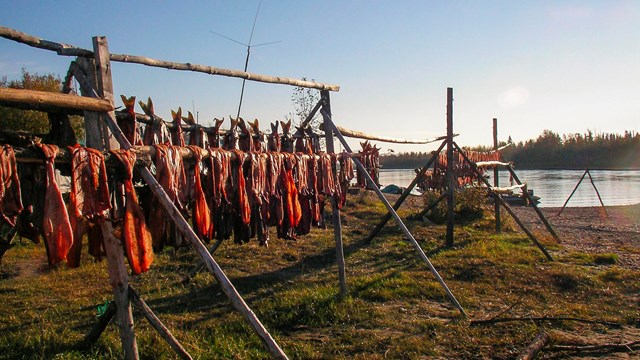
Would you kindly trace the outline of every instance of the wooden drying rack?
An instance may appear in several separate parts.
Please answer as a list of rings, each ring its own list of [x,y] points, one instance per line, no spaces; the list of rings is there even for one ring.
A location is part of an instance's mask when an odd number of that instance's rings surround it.
[[[320,99],[300,127],[305,128],[318,111],[322,114],[327,153],[334,153],[334,135],[338,138],[359,168],[362,170],[369,184],[389,211],[380,228],[392,217],[419,254],[443,288],[454,306],[466,317],[465,311],[449,289],[418,243],[395,211],[406,197],[417,181],[417,177],[392,207],[386,199],[360,161],[352,152],[344,136],[398,143],[412,143],[423,144],[444,140],[439,150],[446,148],[450,159],[456,145],[453,141],[453,89],[447,89],[447,136],[424,140],[406,140],[375,136],[339,127],[333,121],[331,114],[330,91],[339,91],[339,86],[287,78],[262,75],[187,63],[177,63],[138,56],[109,53],[107,39],[103,37],[93,37],[93,51],[41,39],[15,30],[0,26],[0,36],[27,45],[56,52],[60,55],[77,57],[70,65],[64,88],[69,91],[70,78],[75,78],[80,85],[82,96],[36,92],[26,90],[0,89],[0,104],[46,111],[60,111],[84,115],[87,146],[103,151],[120,148],[151,152],[151,150],[132,146],[117,125],[110,62],[117,61],[170,69],[194,71],[208,74],[242,78],[246,80],[311,88],[320,90]],[[110,221],[105,221],[102,226],[110,280],[116,305],[108,307],[106,321],[104,317],[85,338],[88,342],[96,342],[111,316],[117,317],[125,359],[139,359],[131,307],[132,301],[140,306],[145,316],[181,359],[192,359],[147,305],[142,298],[128,283],[128,275],[120,241],[114,236]],[[287,359],[286,355],[245,302],[204,245],[144,164],[136,163],[136,169],[160,202],[185,238],[189,240],[204,264],[213,275],[232,304],[259,337],[274,358]],[[332,198],[332,215],[340,288],[340,295],[345,295],[347,290],[340,217],[336,201]],[[446,194],[449,205],[449,220],[447,224],[447,244],[453,244],[453,162],[449,161],[447,171],[449,190]],[[475,171],[475,165],[465,157]],[[153,120],[136,115],[143,120]],[[503,206],[509,210],[508,205],[501,202]]]

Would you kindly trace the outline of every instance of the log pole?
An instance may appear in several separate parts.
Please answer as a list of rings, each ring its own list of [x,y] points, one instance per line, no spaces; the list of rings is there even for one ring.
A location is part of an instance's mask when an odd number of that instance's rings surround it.
[[[447,146],[447,168],[446,172],[447,192],[447,219],[446,242],[446,247],[452,247],[454,243],[454,194],[455,186],[454,163],[453,130],[453,88],[447,88],[447,109],[446,113],[447,127],[447,136],[446,140]]]
[[[131,306],[129,300],[128,275],[123,254],[122,242],[113,235],[113,229],[110,222],[104,221],[101,226],[104,242],[104,246],[108,263],[108,272],[116,306],[116,316],[120,332],[120,336],[124,353],[124,358],[128,360],[133,359],[139,359],[137,342],[135,337],[134,324]]]
[[[603,202],[599,192],[594,182],[589,170],[587,168],[586,172],[589,177],[591,183],[595,191],[606,217],[608,217],[608,212],[607,214],[606,208]]]
[[[340,289],[340,296],[347,295],[346,274],[342,235],[342,231],[340,213],[335,197],[331,197],[332,214],[332,218],[336,248],[336,257],[338,266],[338,270]],[[331,109],[329,92],[322,90],[321,95],[322,107],[321,111],[323,115],[325,134],[326,149],[327,153],[335,153],[333,134],[333,130],[330,125]],[[332,170],[335,175],[336,172],[336,166],[334,162],[332,162]]]
[[[246,79],[246,80],[276,84],[280,84],[331,91],[339,91],[340,86],[277,76],[272,76],[250,73],[245,71],[233,70],[189,63],[180,63],[132,55],[120,54],[109,54],[110,60],[117,62],[134,63],[148,66],[168,69],[173,70],[183,70],[203,73],[211,75],[216,75]],[[41,39],[6,27],[0,26],[0,36],[8,39],[34,47],[48,50],[55,51],[60,55],[86,57],[90,58],[94,57],[94,52],[67,44],[63,44]]]
[[[197,265],[182,279],[181,283],[185,284],[189,282],[198,273],[203,269],[204,269],[205,265],[201,260],[198,265]],[[215,243],[209,248],[209,252],[213,257],[213,255],[221,244],[223,240],[221,239],[217,239]]]
[[[494,206],[495,228],[495,232],[500,233],[501,231],[500,205],[497,199],[494,199]],[[498,151],[498,137],[497,118],[493,118],[493,141],[494,151]],[[499,170],[497,166],[493,170],[493,174],[494,180],[493,178],[494,187],[499,187]],[[493,196],[498,197],[501,195],[496,194]]]
[[[366,170],[364,166],[357,157],[353,157],[353,160],[356,164],[364,173],[368,183],[391,214],[406,237],[412,244],[419,255],[426,264],[449,298],[456,308],[460,311],[463,316],[467,317],[467,314],[448,287],[418,243],[399,216],[388,201],[384,195],[376,185],[370,175]],[[320,110],[323,116],[326,124],[331,126],[335,134],[343,145],[347,152],[352,153],[352,150],[347,142],[333,122],[330,115],[323,110]]]
[[[34,109],[51,107],[56,108],[69,108],[79,110],[96,111],[100,112],[105,111],[110,111],[114,109],[112,103],[107,100],[91,98],[80,96],[61,93],[42,91],[24,89],[0,88],[0,101],[7,105],[14,103],[21,104],[33,104]]]
[[[530,360],[535,359],[537,353],[549,342],[550,338],[547,332],[543,330],[541,330],[531,343],[518,355],[517,360]]]
[[[170,346],[178,356],[180,359],[193,360],[190,355],[182,346],[169,330],[153,312],[135,290],[129,284],[129,293],[133,302],[137,305],[150,324]]]
[[[137,343],[135,335],[133,315],[129,299],[128,276],[121,241],[114,236],[111,222],[104,221],[101,226],[108,263],[108,271],[116,305],[116,316],[120,330],[120,335],[125,359],[139,359]],[[97,95],[109,100],[113,98],[113,90],[106,38],[94,37],[93,41],[95,56],[97,83]],[[103,151],[110,149],[108,132],[102,131],[103,125],[92,129],[92,135],[87,134],[87,145]],[[106,117],[114,116],[113,110],[105,113]],[[95,140],[96,144],[89,144]]]
[[[93,42],[95,57],[95,65],[97,81],[97,96],[110,102],[113,108],[114,100],[114,94],[111,69],[112,67],[110,61],[108,46],[106,37],[98,36],[92,38]],[[111,133],[106,125],[106,117],[110,117],[115,118],[114,108],[100,113],[101,120],[100,127],[106,148],[102,150],[118,149],[120,146]]]
[[[305,120],[301,123],[300,128],[304,129],[313,119],[313,118],[319,110],[323,104],[323,100],[321,98],[316,104],[309,114],[306,116]]]
[[[429,168],[435,161],[439,155],[440,151],[443,149],[446,144],[447,143],[443,141],[439,148],[434,152],[428,161],[420,170],[416,176],[413,180],[396,201],[394,205],[393,204],[393,209],[397,211],[401,205],[405,200],[409,194]],[[366,239],[365,242],[370,243],[373,239],[382,229],[391,218],[392,217],[391,213],[387,212]]]
[[[548,260],[553,261],[553,259],[546,249],[538,240],[528,229],[517,216],[510,206],[500,197],[496,197],[500,203],[530,239],[543,253]],[[464,152],[458,145],[454,143],[458,151],[463,157],[464,161],[466,161],[473,170],[477,178],[482,181],[485,185],[489,195],[493,195],[494,193],[488,180],[482,176],[475,165],[467,156]]]
[[[585,171],[578,182],[569,196],[561,208],[556,215],[556,216],[560,216],[560,215],[563,211],[571,198],[574,194],[585,177],[587,175],[588,171],[589,170],[585,170]]]

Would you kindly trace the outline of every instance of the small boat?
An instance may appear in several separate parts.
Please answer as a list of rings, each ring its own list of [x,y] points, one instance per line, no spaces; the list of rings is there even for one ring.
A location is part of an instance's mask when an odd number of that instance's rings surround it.
[[[514,206],[532,206],[526,202],[529,201],[521,194],[509,193],[511,194],[500,194],[501,198],[508,204]],[[534,195],[533,189],[527,189],[528,194],[537,206],[540,202],[540,197]],[[490,201],[493,202],[493,198],[494,197],[490,196]]]

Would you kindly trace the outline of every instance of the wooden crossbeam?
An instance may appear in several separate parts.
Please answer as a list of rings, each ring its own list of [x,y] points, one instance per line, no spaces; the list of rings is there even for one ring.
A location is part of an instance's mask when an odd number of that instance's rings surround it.
[[[69,108],[79,110],[101,112],[110,111],[114,110],[112,103],[106,99],[91,98],[61,93],[22,89],[4,88],[0,88],[0,102],[9,105],[13,103],[22,105],[17,106],[25,109],[41,110],[43,108]]]
[[[109,57],[111,61],[140,64],[153,67],[157,67],[174,70],[183,70],[203,73],[211,75],[218,75],[230,77],[240,78],[253,81],[276,84],[282,84],[313,89],[333,91],[339,91],[340,85],[335,85],[301,80],[292,78],[257,74],[243,71],[220,68],[211,66],[188,63],[181,63],[133,55],[110,53]],[[12,29],[6,27],[0,26],[0,36],[8,39],[34,47],[52,51],[56,51],[59,55],[85,57],[92,58],[95,56],[93,51],[66,44],[46,40]]]

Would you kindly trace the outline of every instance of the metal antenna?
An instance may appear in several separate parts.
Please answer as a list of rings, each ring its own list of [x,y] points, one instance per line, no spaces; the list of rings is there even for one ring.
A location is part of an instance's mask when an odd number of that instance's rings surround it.
[[[251,48],[254,47],[269,45],[281,42],[280,40],[252,45],[251,44],[256,25],[259,12],[261,6],[262,0],[260,0],[256,13],[253,24],[248,44],[243,43],[219,33],[213,31],[209,31],[212,33],[226,39],[243,46],[247,46],[247,53],[245,61],[244,72],[247,72],[249,59],[251,52]],[[243,98],[244,91],[245,87],[246,79],[243,78],[238,110],[236,118],[238,118],[240,114]]]

